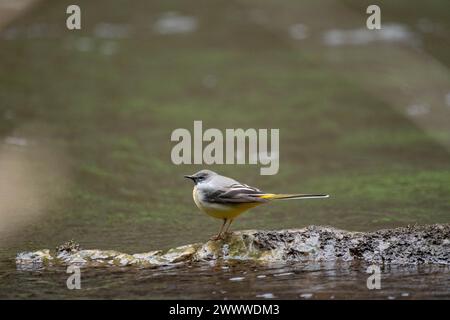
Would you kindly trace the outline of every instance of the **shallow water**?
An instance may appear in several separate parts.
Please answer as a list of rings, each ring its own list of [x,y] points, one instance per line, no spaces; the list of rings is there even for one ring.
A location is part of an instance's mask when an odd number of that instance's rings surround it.
[[[66,285],[67,274],[65,268],[57,268],[40,272],[17,271],[3,276],[2,281],[8,283],[0,297],[9,297],[6,291],[15,291],[15,298],[71,298],[75,299],[94,298],[167,299],[185,299],[188,292],[191,299],[366,299],[449,299],[450,295],[448,288],[449,270],[448,266],[413,266],[393,267],[381,270],[380,289],[368,289],[366,283],[370,274],[366,273],[367,266],[355,264],[298,264],[262,265],[241,262],[237,263],[203,264],[176,266],[156,269],[104,269],[81,269],[81,290],[67,290]],[[36,287],[41,287],[43,291],[36,293]]]
[[[410,1],[385,9],[386,21],[406,28],[409,38],[400,45],[374,37],[369,43],[328,47],[322,41],[329,30],[359,30],[365,14],[354,1],[327,1],[330,11],[305,3],[218,1],[213,9],[207,0],[193,7],[180,1],[175,5],[160,1],[134,1],[131,7],[120,1],[78,1],[89,15],[81,32],[68,32],[61,22],[61,12],[65,12],[65,2],[45,1],[0,33],[0,251],[0,297],[9,298],[82,298],[223,298],[255,297],[310,298],[448,298],[448,269],[441,267],[400,267],[385,270],[382,291],[367,291],[365,267],[350,265],[314,265],[262,266],[243,264],[224,267],[204,265],[157,270],[86,270],[83,274],[83,289],[76,292],[65,289],[66,270],[31,272],[16,271],[13,260],[16,252],[54,247],[73,238],[85,248],[115,249],[125,252],[143,252],[207,240],[221,223],[199,213],[191,200],[192,185],[181,177],[204,167],[192,165],[176,166],[170,161],[170,133],[178,127],[192,130],[193,120],[203,120],[205,128],[280,128],[280,173],[274,176],[259,176],[259,166],[215,166],[211,168],[266,191],[331,193],[332,198],[322,201],[288,202],[254,209],[235,222],[234,229],[269,229],[298,228],[313,224],[361,231],[412,224],[450,223],[450,164],[448,119],[450,111],[445,102],[450,91],[448,5],[440,2],[421,10],[429,22],[425,30],[423,17],[410,15]],[[273,274],[293,273],[279,277]]]

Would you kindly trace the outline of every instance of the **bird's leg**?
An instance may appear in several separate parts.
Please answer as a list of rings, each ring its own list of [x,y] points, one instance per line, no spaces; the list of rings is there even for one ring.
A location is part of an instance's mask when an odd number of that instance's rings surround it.
[[[225,225],[227,221],[227,219],[223,219],[223,223],[220,229],[218,234],[212,237],[211,236],[211,240],[217,240],[221,239],[222,235],[222,232]]]
[[[233,219],[229,219],[229,223],[228,226],[227,226],[225,231],[224,234],[228,234],[228,231],[233,221]]]

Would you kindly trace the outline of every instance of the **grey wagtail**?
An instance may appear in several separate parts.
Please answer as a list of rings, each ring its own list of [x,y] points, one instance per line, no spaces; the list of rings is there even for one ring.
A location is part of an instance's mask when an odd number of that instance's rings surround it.
[[[233,179],[218,174],[209,170],[202,170],[192,175],[187,175],[184,177],[193,180],[195,185],[193,191],[193,198],[195,203],[200,210],[213,217],[218,219],[222,219],[223,223],[218,234],[211,239],[220,239],[222,235],[227,233],[230,226],[234,219],[245,211],[262,204],[267,203],[273,200],[288,200],[318,198],[328,198],[330,195],[320,194],[281,194],[265,193],[258,189],[239,182]],[[229,222],[224,232],[223,230],[228,221]]]

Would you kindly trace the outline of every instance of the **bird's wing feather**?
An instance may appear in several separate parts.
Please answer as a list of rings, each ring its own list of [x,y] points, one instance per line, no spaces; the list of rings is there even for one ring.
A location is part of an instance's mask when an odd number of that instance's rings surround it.
[[[260,202],[266,202],[269,200],[258,197],[265,193],[258,189],[244,184],[236,183],[225,189],[216,190],[210,193],[206,193],[204,199],[209,202],[213,203],[226,204],[253,203]]]

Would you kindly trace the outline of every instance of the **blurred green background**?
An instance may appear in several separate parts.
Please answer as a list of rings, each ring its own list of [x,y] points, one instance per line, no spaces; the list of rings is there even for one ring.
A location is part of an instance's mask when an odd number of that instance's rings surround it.
[[[193,129],[193,120],[202,120],[204,128],[280,128],[280,170],[276,176],[261,176],[257,165],[222,165],[209,168],[269,192],[310,192],[331,194],[331,199],[279,203],[254,209],[235,221],[234,229],[265,229],[298,228],[313,224],[327,225],[350,230],[368,230],[412,224],[448,223],[450,219],[450,31],[450,1],[381,1],[382,31],[366,30],[366,7],[372,2],[351,0],[309,1],[240,0],[236,1],[76,1],[82,11],[82,31],[70,31],[65,28],[66,7],[74,1],[42,1],[0,32],[0,134],[3,141],[0,151],[1,190],[7,193],[0,217],[3,221],[0,236],[2,255],[10,257],[20,250],[51,247],[72,238],[86,247],[117,249],[129,252],[146,251],[205,240],[217,231],[220,222],[200,213],[192,201],[192,185],[181,177],[207,166],[173,165],[170,159],[172,131],[177,128]]]

